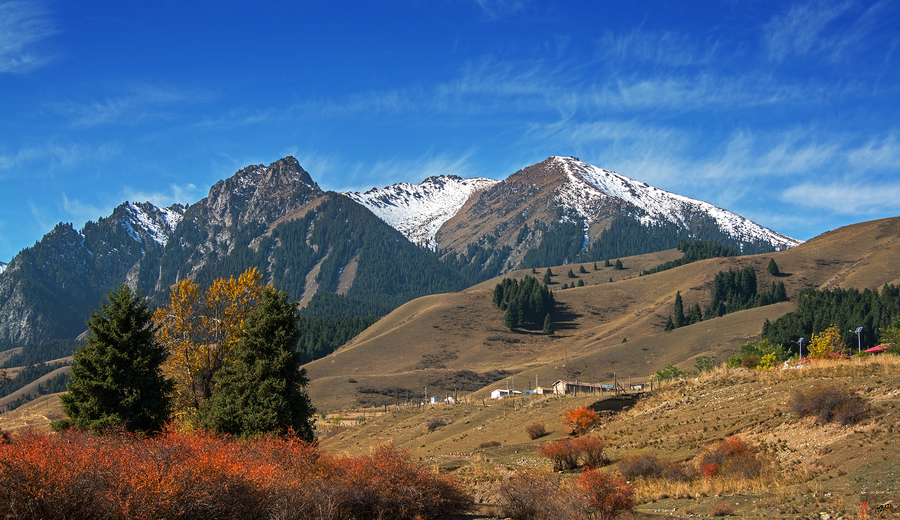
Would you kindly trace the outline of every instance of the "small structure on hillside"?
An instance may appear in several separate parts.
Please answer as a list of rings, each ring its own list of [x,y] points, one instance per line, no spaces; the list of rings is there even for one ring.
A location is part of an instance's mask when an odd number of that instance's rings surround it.
[[[553,393],[559,395],[570,395],[568,394],[580,395],[595,394],[605,392],[615,392],[615,386],[610,384],[592,383],[573,381],[558,380],[553,386]]]
[[[507,389],[496,389],[491,391],[491,399],[502,399],[506,397],[519,395],[523,393],[520,391],[515,391]]]

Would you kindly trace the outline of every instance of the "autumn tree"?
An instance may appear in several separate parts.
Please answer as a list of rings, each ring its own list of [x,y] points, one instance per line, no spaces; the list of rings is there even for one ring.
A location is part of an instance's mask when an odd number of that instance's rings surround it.
[[[217,387],[211,398],[201,405],[203,425],[217,432],[240,436],[254,436],[265,433],[285,434],[292,432],[309,441],[313,440],[312,418],[315,411],[305,390],[308,381],[305,370],[300,368],[300,354],[293,351],[301,335],[298,325],[296,308],[285,292],[266,288],[258,304],[245,320],[242,333],[234,353],[235,361],[224,366],[217,374]]]
[[[204,293],[197,284],[188,279],[182,280],[172,290],[169,303],[157,309],[153,317],[157,330],[158,341],[167,349],[168,357],[163,366],[165,373],[175,381],[175,411],[177,419],[193,423],[198,419],[198,411],[201,404],[212,396],[215,383],[215,373],[234,360],[234,350],[240,338],[244,320],[253,309],[264,288],[261,274],[254,268],[243,272],[237,279],[233,277],[217,279]]]
[[[809,345],[809,357],[814,358],[823,358],[828,357],[833,354],[843,354],[846,348],[841,336],[840,329],[835,325],[833,325],[822,332],[813,335]]]
[[[68,393],[61,395],[62,409],[79,428],[98,430],[113,426],[121,426],[130,431],[158,431],[169,418],[171,382],[164,378],[161,366],[166,357],[166,349],[156,341],[151,323],[151,315],[140,293],[135,293],[126,284],[107,294],[107,303],[101,302],[101,309],[91,313],[88,323],[88,336],[85,344],[74,352]]]

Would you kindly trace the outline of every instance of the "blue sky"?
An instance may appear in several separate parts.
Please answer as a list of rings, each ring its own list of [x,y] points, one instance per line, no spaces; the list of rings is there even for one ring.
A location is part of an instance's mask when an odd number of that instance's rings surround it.
[[[501,178],[553,155],[569,155],[673,192],[711,202],[794,238],[807,239],[842,225],[900,214],[900,7],[893,1],[784,2],[780,1],[653,2],[488,0],[376,0],[368,2],[243,2],[231,1],[81,2],[16,0],[0,3],[0,259],[6,262],[61,221],[76,225],[108,215],[122,201],[150,201],[161,206],[199,201],[214,182],[249,164],[266,164],[292,154],[324,189],[359,190],[441,174]]]

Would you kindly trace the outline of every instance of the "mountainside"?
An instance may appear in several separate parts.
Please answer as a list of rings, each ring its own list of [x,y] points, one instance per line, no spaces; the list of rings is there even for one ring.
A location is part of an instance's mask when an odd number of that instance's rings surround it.
[[[581,261],[594,261],[651,252],[675,247],[680,240],[714,240],[747,254],[781,250],[796,246],[798,242],[713,205],[667,192],[612,172],[582,162],[575,158],[551,157],[544,162],[525,168],[480,193],[442,227],[436,237],[439,249],[446,248],[459,252],[472,243],[492,248],[510,247],[506,270]]]
[[[795,309],[797,292],[805,288],[836,288],[880,289],[884,284],[900,284],[900,228],[900,217],[853,225],[821,235],[797,247],[776,253],[703,260],[650,275],[638,276],[641,271],[681,256],[676,250],[623,258],[625,269],[620,270],[591,263],[552,267],[551,285],[558,308],[554,320],[555,333],[549,337],[537,330],[505,328],[503,312],[492,301],[492,288],[500,279],[489,280],[464,292],[418,299],[397,309],[331,355],[305,365],[312,382],[310,392],[317,404],[330,409],[353,406],[373,388],[421,390],[426,385],[436,393],[451,392],[467,383],[462,371],[485,373],[497,370],[513,372],[521,382],[539,380],[543,385],[561,379],[612,382],[614,377],[643,379],[671,363],[690,370],[696,356],[715,356],[721,364],[745,342],[759,338],[764,324]],[[666,317],[672,313],[679,291],[687,307],[696,303],[705,308],[710,300],[710,287],[719,271],[738,270],[752,266],[762,289],[776,281],[783,282],[791,301],[746,310],[665,332]],[[775,259],[781,272],[777,277],[766,272],[769,259]],[[530,269],[510,272],[503,276],[518,278],[533,274]],[[561,290],[563,283],[570,284],[579,279],[585,285]],[[570,267],[576,273],[573,279],[564,274]]]
[[[192,205],[158,208],[149,203],[123,203],[108,217],[86,223],[81,231],[64,223],[15,257],[0,276],[0,341],[16,343],[75,337],[84,330],[84,321],[106,293],[123,282],[144,293],[154,305],[164,302],[171,286],[188,276],[204,287],[218,277],[233,276],[252,266],[260,270],[267,282],[289,290],[311,316],[344,317],[382,315],[415,297],[458,290],[510,270],[629,256],[674,248],[682,239],[716,240],[747,253],[789,248],[797,242],[708,204],[677,196],[570,158],[554,157],[515,173],[504,181],[450,176],[430,177],[420,184],[402,184],[345,195],[323,191],[292,156],[267,165],[251,165],[212,186],[207,197]]]
[[[442,225],[457,213],[471,196],[492,186],[499,181],[483,178],[463,179],[457,176],[438,176],[428,178],[420,184],[401,183],[389,186],[382,189],[374,188],[364,193],[353,192],[345,194],[363,205],[380,218],[402,233],[413,243],[433,249],[437,246],[435,235]]]

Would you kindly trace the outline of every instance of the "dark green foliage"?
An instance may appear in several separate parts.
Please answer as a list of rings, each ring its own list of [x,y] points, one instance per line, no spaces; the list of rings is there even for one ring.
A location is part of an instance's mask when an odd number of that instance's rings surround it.
[[[631,256],[676,248],[683,241],[713,241],[747,255],[771,252],[775,250],[770,244],[760,241],[738,241],[723,233],[711,217],[699,215],[692,221],[691,229],[684,229],[672,223],[642,225],[638,220],[627,217],[616,217],[605,231],[582,253],[575,260],[580,262]]]
[[[715,367],[716,357],[714,356],[698,356],[695,360],[695,367],[699,373],[711,371]]]
[[[570,269],[567,274],[567,277],[570,278],[576,278],[576,277],[573,271]]]
[[[172,383],[163,377],[160,367],[166,356],[166,350],[155,341],[151,320],[152,315],[140,294],[124,285],[107,295],[108,303],[101,303],[101,310],[92,312],[88,326],[89,333],[86,344],[78,348],[75,353],[68,393],[61,396],[63,410],[77,426],[86,429],[99,430],[120,425],[129,431],[153,432],[160,430],[169,417]]]
[[[683,300],[681,296],[680,291],[678,291],[675,298],[673,318],[674,327],[679,328],[687,324],[687,319],[684,313]]]
[[[542,332],[546,335],[550,335],[554,333],[554,330],[552,324],[552,320],[549,313],[545,315],[545,317]]]
[[[780,271],[774,259],[775,258],[771,258],[767,266],[767,270],[770,274],[774,276],[778,276],[780,273]]]
[[[267,433],[287,434],[292,432],[307,440],[313,440],[312,420],[315,411],[305,391],[308,380],[304,369],[300,369],[300,356],[294,349],[300,337],[295,306],[289,300],[286,292],[268,289],[245,321],[242,336],[237,346],[235,362],[224,367],[217,375],[217,385],[212,397],[200,408],[204,426],[217,432],[243,437],[251,437]]]
[[[719,271],[716,275],[713,283],[710,287],[711,300],[704,314],[698,303],[694,303],[686,317],[683,313],[683,305],[679,292],[676,296],[674,316],[671,317],[671,324],[667,321],[665,331],[699,322],[704,319],[710,319],[730,313],[788,300],[783,282],[773,282],[768,290],[757,294],[757,282],[755,270],[750,266],[740,270]]]
[[[318,291],[312,298],[307,306],[299,311],[300,316],[312,318],[369,318],[383,316],[393,310],[393,306],[369,300],[361,300],[342,295],[322,291]]]
[[[691,374],[678,368],[671,363],[669,363],[664,369],[656,373],[657,377],[661,380],[665,380],[682,378],[686,377]]]
[[[677,249],[684,253],[682,258],[664,263],[647,270],[642,271],[641,275],[646,275],[653,274],[701,260],[712,258],[723,257],[738,256],[738,252],[732,248],[724,246],[715,241],[705,241],[699,240],[692,242],[682,240],[678,245]]]
[[[536,326],[544,323],[545,316],[553,310],[554,303],[552,294],[545,285],[540,284],[535,277],[525,276],[521,282],[514,279],[505,278],[494,288],[494,304],[505,310],[504,325],[508,328],[513,328],[521,326],[527,323]]]
[[[579,279],[577,283],[578,288],[579,287],[583,287],[585,284],[583,279]]]
[[[550,285],[552,273],[549,267],[547,270],[544,275],[542,281],[543,285]]]
[[[549,225],[539,221],[534,222],[533,229],[540,232],[542,236],[540,244],[535,248],[528,251],[524,256],[522,262],[524,268],[537,267],[552,265],[561,265],[568,262],[573,262],[582,250],[584,243],[584,223],[579,217],[574,219],[553,223]]]
[[[611,263],[609,259],[610,258],[606,258],[604,262],[604,267],[611,267],[612,264]]]
[[[299,327],[303,332],[297,347],[304,363],[324,357],[333,352],[339,347],[352,339],[379,319],[378,317],[345,318],[310,318],[299,316],[298,321]]]
[[[614,265],[614,269],[617,270],[623,270],[624,268],[624,266],[620,259],[617,259]]]
[[[23,345],[20,353],[12,355],[5,361],[3,366],[11,367],[32,365],[55,360],[66,357],[71,356],[80,344],[77,340],[71,339],[60,339],[58,340],[46,340]],[[0,345],[0,352],[15,347],[10,343],[8,348],[4,348]]]
[[[890,327],[895,316],[900,316],[900,288],[887,283],[880,292],[873,290],[844,289],[838,288],[827,290],[804,289],[797,295],[797,310],[786,314],[773,322],[765,321],[762,332],[762,337],[787,349],[792,347],[792,342],[802,337],[809,341],[814,333],[819,333],[835,324],[842,333],[842,339],[846,344],[856,346],[861,342],[863,350],[877,344],[879,329]],[[864,327],[859,338],[852,331],[861,326]]]
[[[585,265],[580,265],[579,268],[579,273],[583,273],[581,274],[587,273],[587,271],[584,266]]]
[[[15,377],[6,382],[0,381],[0,397],[4,397],[18,390],[39,378],[54,371],[55,370],[66,365],[66,363],[40,363],[27,366],[18,372]],[[61,387],[63,389],[55,391],[64,391],[66,387]]]
[[[744,343],[736,354],[729,357],[727,365],[730,367],[738,367],[755,368],[764,357],[773,354],[775,355],[775,362],[781,362],[786,360],[790,357],[788,351],[778,344],[774,344],[767,339],[763,339],[759,341]]]

